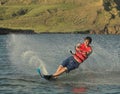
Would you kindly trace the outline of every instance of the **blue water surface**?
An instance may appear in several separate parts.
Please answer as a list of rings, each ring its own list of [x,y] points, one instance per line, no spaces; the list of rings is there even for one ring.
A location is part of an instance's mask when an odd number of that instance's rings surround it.
[[[20,35],[11,34],[9,35],[0,35],[0,94],[120,94],[120,40],[120,36],[118,35],[93,35],[71,34],[40,34],[26,35],[18,34]],[[93,52],[89,58],[82,64],[81,64],[79,68],[73,71],[68,74],[65,73],[58,78],[58,80],[54,81],[47,81],[43,79],[37,74],[36,69],[41,66],[44,66],[43,73],[47,73],[51,74],[55,72],[57,68],[62,62],[66,58],[71,55],[69,51],[71,50],[74,52],[74,48],[77,43],[82,42],[83,42],[83,39],[87,36],[91,36],[93,40],[92,44]]]

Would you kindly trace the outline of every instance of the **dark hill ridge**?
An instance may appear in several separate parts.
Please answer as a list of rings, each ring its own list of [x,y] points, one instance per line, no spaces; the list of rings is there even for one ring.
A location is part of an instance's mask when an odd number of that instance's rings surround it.
[[[26,30],[14,29],[4,28],[0,28],[0,35],[10,34],[14,33],[15,34],[37,34],[32,30]]]
[[[24,28],[26,32],[26,29],[32,30],[38,33],[70,33],[81,33],[100,34],[120,34],[120,0],[88,0],[87,2],[84,0],[0,0],[0,27],[7,28],[11,28],[17,30],[24,30]]]

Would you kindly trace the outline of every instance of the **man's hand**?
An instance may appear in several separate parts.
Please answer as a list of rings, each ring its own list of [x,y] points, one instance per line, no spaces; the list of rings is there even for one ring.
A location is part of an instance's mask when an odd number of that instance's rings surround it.
[[[79,52],[81,52],[81,50],[79,48],[81,44],[79,43],[75,46],[75,50]]]

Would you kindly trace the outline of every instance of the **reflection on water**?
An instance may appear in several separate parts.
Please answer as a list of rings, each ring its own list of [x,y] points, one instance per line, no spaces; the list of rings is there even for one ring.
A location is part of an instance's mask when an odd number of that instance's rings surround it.
[[[84,93],[88,90],[87,89],[86,87],[76,87],[78,88],[73,88],[72,92],[75,94],[77,93],[81,94],[79,93]]]

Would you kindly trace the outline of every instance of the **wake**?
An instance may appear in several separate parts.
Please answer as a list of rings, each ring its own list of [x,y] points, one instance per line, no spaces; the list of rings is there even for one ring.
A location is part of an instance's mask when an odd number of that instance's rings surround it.
[[[44,63],[40,56],[36,53],[34,46],[31,45],[35,43],[30,39],[30,41],[28,37],[29,36],[21,35],[15,35],[13,34],[9,36],[8,41],[8,48],[10,56],[9,55],[11,63],[12,64],[17,67],[16,68],[16,69],[13,70],[18,71],[18,73],[21,72],[25,74],[29,74],[33,75],[36,74],[36,70],[37,68],[41,68],[41,69],[44,74],[48,74],[48,70],[47,72],[45,61]]]
[[[49,74],[48,73],[48,71],[47,71],[45,63],[34,53],[36,52],[30,51],[25,51],[27,52],[23,52],[22,56],[23,60],[23,62],[28,62],[28,65],[32,65],[30,66],[37,68],[35,69],[40,68],[45,75]]]

